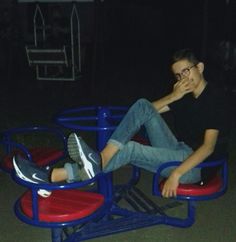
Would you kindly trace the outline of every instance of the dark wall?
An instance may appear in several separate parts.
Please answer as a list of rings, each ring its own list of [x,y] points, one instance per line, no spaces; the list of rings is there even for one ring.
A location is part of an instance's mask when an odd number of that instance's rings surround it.
[[[225,39],[229,39],[235,42],[235,34],[233,35],[235,24],[234,14],[236,10],[235,1],[230,0],[228,6],[225,0],[183,0],[179,1],[167,0],[163,1],[151,0],[147,1],[143,0],[106,0],[98,6],[78,4],[81,23],[81,36],[84,46],[86,74],[84,80],[71,84],[60,85],[53,83],[40,83],[40,91],[46,89],[66,93],[62,96],[68,97],[70,93],[77,98],[81,97],[85,99],[89,96],[94,102],[109,103],[129,103],[140,97],[146,97],[152,100],[164,94],[172,83],[169,74],[168,59],[175,49],[188,47],[193,48],[207,63],[209,59],[209,53],[214,51],[220,41]],[[38,84],[34,79],[34,73],[27,65],[24,49],[25,43],[31,41],[29,33],[33,26],[29,23],[32,16],[32,7],[28,4],[17,4],[13,1],[8,3],[8,18],[3,17],[3,5],[0,4],[1,20],[5,25],[1,33],[5,33],[5,29],[10,29],[12,37],[8,38],[0,36],[1,46],[1,70],[8,81],[22,87],[30,89],[32,93],[37,91]]]
[[[210,41],[214,40],[216,35],[222,37],[224,33],[224,8],[221,7],[226,3],[219,0],[214,1],[214,6],[211,1],[200,0],[196,1],[183,0],[181,1],[173,1],[169,0],[163,1],[122,1],[114,0],[112,1],[105,1],[101,16],[103,16],[103,31],[105,51],[105,67],[102,72],[107,74],[102,89],[106,88],[111,92],[115,83],[116,89],[115,96],[119,99],[126,97],[133,100],[141,96],[149,97],[152,99],[164,93],[170,84],[170,80],[168,62],[170,56],[175,50],[188,47],[194,50],[205,60],[208,47]]]

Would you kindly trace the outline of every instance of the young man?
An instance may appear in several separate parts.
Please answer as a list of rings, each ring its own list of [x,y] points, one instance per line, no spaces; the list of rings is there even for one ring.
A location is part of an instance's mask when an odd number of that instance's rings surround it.
[[[80,179],[84,180],[93,177],[100,171],[107,172],[113,171],[127,164],[132,164],[150,171],[155,172],[162,163],[179,160],[183,162],[178,167],[168,168],[163,171],[162,175],[168,178],[164,186],[162,193],[163,197],[171,197],[176,196],[176,191],[179,183],[195,183],[202,180],[202,173],[200,169],[195,167],[206,159],[214,159],[226,154],[227,150],[227,108],[223,91],[219,92],[212,87],[205,79],[203,74],[204,66],[188,48],[175,53],[172,59],[171,68],[176,80],[173,89],[169,94],[158,100],[152,103],[143,98],[133,104],[108,141],[106,146],[99,154],[94,151],[79,137],[73,132],[68,139],[68,151],[70,156],[75,162],[74,164],[66,163],[64,167],[53,169],[50,175],[50,182],[57,182],[65,180],[70,181]],[[32,177],[32,173],[38,173],[46,183],[46,176],[45,171],[40,170],[22,159],[14,159],[14,166],[17,172],[23,179],[27,179],[37,183]],[[176,137],[170,130],[160,114],[171,110],[174,112],[176,125]],[[131,140],[134,134],[139,131],[141,126],[145,127],[151,146],[143,145]],[[79,169],[82,163],[83,170]],[[25,168],[31,166],[31,169]]]

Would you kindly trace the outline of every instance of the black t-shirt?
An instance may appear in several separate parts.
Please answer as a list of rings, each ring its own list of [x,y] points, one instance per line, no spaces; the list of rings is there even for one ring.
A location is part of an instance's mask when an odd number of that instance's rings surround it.
[[[184,141],[188,145],[194,150],[195,150],[203,143],[205,131],[208,129],[215,129],[219,130],[219,134],[214,153],[206,160],[214,160],[222,157],[226,155],[228,146],[229,126],[229,118],[228,105],[227,98],[223,89],[218,89],[214,88],[208,83],[204,90],[198,98],[194,98],[192,94],[187,94],[181,99],[169,105],[174,114],[175,125],[176,135],[179,141]]]

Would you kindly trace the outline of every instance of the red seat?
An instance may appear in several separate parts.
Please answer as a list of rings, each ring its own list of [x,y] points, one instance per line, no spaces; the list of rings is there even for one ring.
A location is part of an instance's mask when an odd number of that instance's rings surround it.
[[[49,198],[38,197],[38,204],[39,220],[45,222],[66,222],[75,220],[83,218],[92,214],[100,207],[104,204],[104,199],[103,195],[96,193],[78,190],[72,189],[74,190],[54,190]],[[32,218],[32,201],[31,190],[25,192],[20,199],[20,205],[23,213],[28,217]]]
[[[45,166],[49,164],[51,162],[57,160],[62,157],[63,157],[64,153],[62,150],[54,149],[56,148],[44,147],[37,147],[29,149],[30,154],[31,153],[33,161],[39,166]],[[23,153],[22,152],[18,150],[19,151],[14,151],[10,154],[3,157],[3,161],[1,164],[1,166],[4,170],[11,171],[13,168],[12,160],[14,155],[19,154],[23,155]]]
[[[144,137],[138,134],[137,134],[131,139],[134,141],[144,145],[150,145],[150,143],[147,138]]]
[[[206,196],[211,195],[217,192],[221,189],[223,185],[223,181],[221,177],[220,176],[216,176],[210,181],[206,184],[202,185],[194,184],[180,184],[178,187],[177,191],[177,195],[190,196]],[[165,183],[166,179],[165,180],[164,178],[160,184],[160,190],[162,191],[164,183]]]

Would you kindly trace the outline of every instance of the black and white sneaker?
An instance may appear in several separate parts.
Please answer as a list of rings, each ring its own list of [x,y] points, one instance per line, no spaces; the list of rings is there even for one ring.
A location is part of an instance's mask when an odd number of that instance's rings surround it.
[[[49,170],[41,168],[37,166],[33,163],[25,159],[20,156],[14,156],[13,159],[13,165],[17,175],[20,179],[25,180],[25,181],[37,184],[45,184],[50,183],[49,180]],[[51,191],[48,191],[44,189],[39,189],[38,192],[39,195],[45,197],[47,197],[51,195]]]
[[[101,156],[87,145],[82,139],[82,138],[77,136],[75,133],[71,133],[68,138],[67,145],[68,151],[70,158],[81,165],[81,161],[82,163],[82,169],[84,170],[85,174],[87,174],[82,177],[83,180],[94,178],[93,177],[101,171]]]

